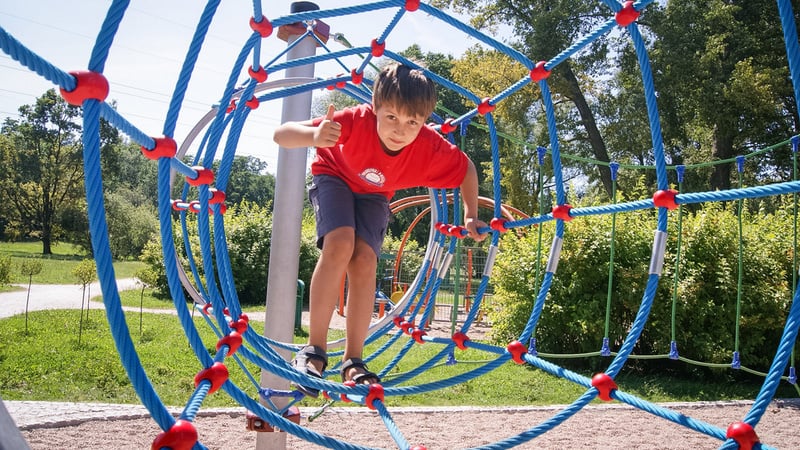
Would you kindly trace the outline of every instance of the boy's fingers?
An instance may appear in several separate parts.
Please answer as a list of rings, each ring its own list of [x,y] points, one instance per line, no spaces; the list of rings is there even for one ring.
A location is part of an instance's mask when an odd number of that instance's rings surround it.
[[[335,106],[332,104],[330,104],[325,119],[331,121],[333,120],[333,118],[335,111]]]

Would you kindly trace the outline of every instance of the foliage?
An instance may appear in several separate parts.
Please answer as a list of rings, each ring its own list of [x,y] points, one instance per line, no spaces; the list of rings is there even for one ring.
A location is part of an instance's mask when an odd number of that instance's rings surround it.
[[[263,304],[266,296],[272,225],[271,205],[259,205],[243,200],[240,204],[229,207],[224,217],[225,237],[227,252],[239,302],[244,305],[251,304]],[[194,263],[200,277],[204,277],[205,269],[197,226],[197,215],[181,212],[181,219],[186,221],[185,227],[189,244],[188,251],[182,232],[183,226],[177,223],[173,226],[175,247],[179,253],[181,263],[186,271],[191,275],[190,255]],[[308,216],[304,219],[301,236],[299,278],[308,286],[318,254],[315,243],[315,237],[312,217]],[[169,290],[166,279],[161,245],[158,240],[153,239],[146,245],[141,258],[158,277],[154,285],[161,296],[169,296]],[[212,249],[212,265],[216,264],[217,253]]]
[[[261,206],[271,205],[275,188],[275,177],[267,171],[267,163],[253,156],[235,156],[231,165],[225,200],[227,205],[237,205],[245,200]],[[217,173],[220,162],[216,160],[212,169]]]
[[[12,264],[12,260],[10,256],[4,255],[0,255],[0,286],[11,284]]]
[[[792,229],[788,213],[752,215],[744,212],[742,228],[743,258],[739,266],[738,220],[731,205],[709,204],[694,214],[683,212],[681,254],[676,263],[677,220],[674,214],[669,223],[667,254],[648,322],[633,352],[644,354],[667,353],[674,338],[682,355],[692,359],[717,363],[730,363],[733,354],[738,311],[737,300],[741,296],[738,342],[743,364],[761,370],[767,369],[772,357],[762,349],[777,347],[791,297],[791,250],[787,244],[786,231]],[[607,326],[612,351],[618,350],[634,321],[645,292],[655,222],[654,211],[641,211],[622,215],[585,217],[567,224],[560,258],[535,331],[538,350],[551,353],[578,353],[598,351]],[[494,340],[506,342],[517,338],[528,321],[541,284],[548,249],[537,249],[537,229],[521,237],[509,232],[504,238],[494,271],[496,310],[491,313]],[[610,290],[610,323],[605,323],[609,270],[612,220],[616,220],[614,239],[613,283]],[[676,297],[675,337],[671,333],[671,312],[673,293]],[[544,242],[552,240],[552,227],[546,227]],[[671,290],[677,269],[677,293]],[[742,289],[736,289],[741,268]]]
[[[1,132],[5,137],[0,143],[0,157],[4,162],[5,171],[0,172],[0,199],[5,206],[4,211],[6,226],[5,233],[18,238],[33,237],[42,241],[42,253],[48,255],[52,253],[51,246],[61,238],[62,232],[57,221],[57,214],[59,210],[75,201],[83,192],[82,178],[83,174],[80,135],[80,126],[75,123],[80,113],[80,109],[69,105],[51,88],[36,100],[36,105],[25,105],[19,108],[21,120],[6,119]]]
[[[88,259],[84,259],[72,270],[72,274],[79,280],[80,284],[85,286],[93,281],[97,278],[96,266],[94,260]]]
[[[417,241],[413,240],[408,240],[405,244],[397,273],[394,274],[395,279],[401,281],[412,280],[422,267],[424,252]],[[396,258],[400,249],[401,240],[388,235],[384,239],[381,252],[391,254]],[[384,274],[378,274],[378,278],[382,278]],[[394,259],[388,262],[394,264]],[[394,270],[394,265],[390,267]]]
[[[30,258],[25,258],[20,261],[19,266],[20,273],[26,277],[30,281],[33,276],[37,275],[42,272],[43,268],[43,264],[41,259],[35,258]]]

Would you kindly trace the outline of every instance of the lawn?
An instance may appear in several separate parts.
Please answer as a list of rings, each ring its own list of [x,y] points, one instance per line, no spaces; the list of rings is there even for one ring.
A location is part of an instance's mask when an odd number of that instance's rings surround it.
[[[29,319],[29,334],[25,333],[24,316],[20,315],[0,320],[0,396],[7,400],[33,400],[90,402],[139,403],[122,365],[103,312],[91,309],[79,333],[80,315],[78,309],[32,312]],[[512,406],[562,404],[570,403],[583,393],[584,388],[527,366],[506,362],[498,368],[480,377],[431,392],[387,398],[389,406],[437,405]],[[194,390],[193,378],[202,367],[193,354],[175,315],[143,313],[141,333],[138,313],[126,313],[128,326],[142,365],[163,401],[169,405],[182,406]],[[681,401],[754,399],[760,384],[733,371],[724,371],[721,376],[726,382],[705,383],[691,379],[676,379],[665,376],[641,376],[623,371],[616,381],[624,391],[654,401]],[[450,366],[440,359],[432,368],[403,384],[414,386],[441,381],[479,367],[495,355],[475,350],[455,352],[458,363]],[[416,345],[384,379],[390,380],[420,366],[441,350],[441,344]],[[228,359],[232,381],[255,398],[258,388],[253,382],[259,378],[259,368],[246,361],[242,366]],[[213,352],[218,338],[199,314],[194,318],[207,350]],[[370,364],[373,369],[384,368],[399,349],[397,344]],[[207,399],[205,406],[232,406],[235,402],[225,394],[215,394]],[[788,383],[781,383],[777,397],[797,397]],[[302,404],[307,406],[322,405],[323,399],[305,399]],[[254,321],[250,324],[255,331],[263,330],[263,323]],[[373,352],[383,341],[370,345],[368,352]],[[341,337],[341,331],[331,334],[332,340]],[[305,338],[297,336],[296,341],[300,342]]]
[[[79,280],[72,274],[73,269],[83,260],[89,258],[88,254],[79,247],[66,243],[60,243],[52,245],[52,255],[42,255],[42,246],[40,242],[18,242],[14,243],[0,242],[0,256],[10,256],[12,260],[12,276],[11,283],[16,284],[28,284],[28,278],[20,273],[18,264],[27,258],[34,258],[42,262],[42,272],[33,276],[31,281],[35,284],[79,284]],[[137,261],[115,261],[113,264],[117,278],[131,278],[139,270],[145,267],[144,263]],[[6,286],[3,290],[9,290]]]

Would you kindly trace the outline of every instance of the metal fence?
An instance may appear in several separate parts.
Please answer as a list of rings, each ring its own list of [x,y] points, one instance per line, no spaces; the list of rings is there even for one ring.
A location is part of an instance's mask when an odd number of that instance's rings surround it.
[[[465,247],[459,246],[454,255],[453,261],[443,279],[436,296],[433,316],[432,320],[457,324],[463,322],[473,302],[482,277],[487,257],[486,250],[479,247]],[[412,284],[424,257],[424,252],[404,252],[401,256],[400,264],[396,264],[396,255],[390,254],[382,254],[382,263],[379,268],[382,275],[381,290],[388,295],[399,290],[405,291]],[[475,323],[488,325],[488,312],[491,307],[493,291],[490,283],[486,291]],[[399,266],[399,270],[395,271],[395,266]]]

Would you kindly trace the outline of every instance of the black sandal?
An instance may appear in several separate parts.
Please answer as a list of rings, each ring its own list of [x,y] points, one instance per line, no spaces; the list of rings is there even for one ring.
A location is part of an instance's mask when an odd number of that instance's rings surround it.
[[[340,370],[342,382],[348,381],[347,377],[347,372],[353,368],[360,369],[364,372],[354,375],[349,381],[352,381],[356,384],[367,384],[380,383],[381,381],[378,375],[370,371],[361,358],[351,358],[344,361]],[[364,382],[369,380],[375,380],[370,382]]]
[[[308,375],[323,379],[323,374],[328,364],[327,352],[319,346],[309,346],[304,347],[297,352],[292,362],[293,368],[304,375]],[[317,398],[319,394],[319,389],[301,385],[292,381],[290,385],[309,397]],[[312,364],[309,364],[310,360],[314,360],[322,362],[322,370],[318,371]]]

